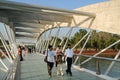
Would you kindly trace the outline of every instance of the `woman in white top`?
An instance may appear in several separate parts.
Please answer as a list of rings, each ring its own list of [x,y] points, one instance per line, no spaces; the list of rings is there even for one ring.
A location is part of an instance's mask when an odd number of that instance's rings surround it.
[[[56,50],[56,63],[57,71],[57,75],[63,75],[62,68],[62,55],[63,57],[61,45],[58,45],[58,48]]]
[[[49,76],[52,77],[52,69],[54,65],[55,59],[55,52],[53,50],[52,46],[50,44],[48,47],[49,50],[46,52],[47,60],[47,67]]]

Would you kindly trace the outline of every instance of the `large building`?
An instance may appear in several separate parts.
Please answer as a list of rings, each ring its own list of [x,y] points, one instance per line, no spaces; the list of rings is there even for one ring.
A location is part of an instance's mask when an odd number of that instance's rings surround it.
[[[103,31],[116,34],[120,35],[120,0],[109,0],[104,2],[103,2],[90,5],[82,7],[75,9],[75,10],[87,12],[95,13],[96,15],[95,19],[91,27],[91,29],[102,31]],[[77,24],[79,20],[84,18],[80,16],[81,17],[75,17],[77,16],[73,17],[76,19],[74,19],[76,22]],[[80,26],[85,27],[87,28],[88,25],[85,23],[84,24]]]

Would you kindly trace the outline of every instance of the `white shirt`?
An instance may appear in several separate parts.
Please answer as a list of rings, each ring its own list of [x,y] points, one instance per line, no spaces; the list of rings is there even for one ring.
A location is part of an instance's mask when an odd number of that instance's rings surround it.
[[[54,55],[55,57],[55,52],[54,51],[50,51],[48,50],[45,55],[47,56],[47,61],[50,62],[55,62]]]
[[[66,57],[72,58],[74,54],[73,50],[68,48],[68,49],[65,50],[65,53]]]

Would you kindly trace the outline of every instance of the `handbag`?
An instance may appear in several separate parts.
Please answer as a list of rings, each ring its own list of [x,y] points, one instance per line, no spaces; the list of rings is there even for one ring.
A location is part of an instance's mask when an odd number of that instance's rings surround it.
[[[44,61],[45,62],[47,63],[47,56],[45,56]]]
[[[47,59],[48,53],[47,51],[47,56],[45,56],[44,61],[45,62],[47,63]]]

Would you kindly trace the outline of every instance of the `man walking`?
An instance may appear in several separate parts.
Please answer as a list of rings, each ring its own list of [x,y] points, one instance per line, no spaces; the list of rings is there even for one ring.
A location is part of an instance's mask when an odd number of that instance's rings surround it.
[[[66,57],[67,64],[67,68],[66,73],[71,75],[69,76],[72,76],[71,68],[72,64],[72,59],[74,54],[72,49],[71,48],[71,44],[69,44],[68,43],[67,48],[65,51],[65,55],[64,60]]]
[[[50,45],[49,44],[48,49],[49,49],[46,53],[45,55],[47,56],[47,63],[48,73],[51,78],[52,76],[52,69],[54,65],[55,59],[55,52],[53,50],[52,46]]]

